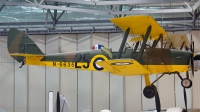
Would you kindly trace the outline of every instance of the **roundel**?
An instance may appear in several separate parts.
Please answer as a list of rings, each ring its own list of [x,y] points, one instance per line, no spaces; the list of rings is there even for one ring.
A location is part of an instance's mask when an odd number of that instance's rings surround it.
[[[103,70],[104,68],[96,64],[96,62],[100,61],[104,61],[104,59],[100,57],[98,58],[97,58],[93,61],[93,65],[96,70]]]

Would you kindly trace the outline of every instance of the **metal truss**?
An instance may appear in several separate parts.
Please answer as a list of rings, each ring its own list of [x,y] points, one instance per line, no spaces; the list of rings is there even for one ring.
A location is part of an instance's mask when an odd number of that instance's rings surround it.
[[[102,29],[98,29],[90,28],[92,29],[78,30],[73,29],[65,30],[33,30],[29,31],[28,29],[22,30],[24,33],[29,34],[33,34],[31,35],[37,34],[35,35],[40,34],[72,34],[87,33],[113,33],[122,32],[122,30],[118,28],[112,28]],[[0,35],[3,36],[7,36],[8,34],[8,30],[2,30],[4,31],[0,31]]]
[[[0,4],[11,5],[21,6],[30,7],[35,7],[44,9],[48,10],[49,9],[57,10],[70,11],[80,12],[96,14],[109,15],[113,15],[130,14],[142,14],[159,13],[169,13],[186,12],[192,12],[198,8],[200,4],[200,0],[193,6],[192,7],[186,2],[184,4],[188,6],[186,8],[172,9],[162,9],[150,10],[137,10],[123,11],[105,10],[95,10],[79,8],[63,7],[62,7],[55,5],[43,5],[44,0],[40,0],[42,1],[39,3],[35,0],[35,3],[16,2],[7,1],[5,0],[1,0],[0,3]],[[128,4],[133,4],[150,3],[160,3],[158,4],[165,3],[170,3],[179,2],[183,2],[183,0],[162,0],[162,2],[159,0],[150,0],[152,1],[146,0],[141,0],[131,1],[133,0],[125,1],[101,1],[97,2],[93,1],[93,2],[89,2],[81,0],[45,0],[48,1],[53,1],[57,3],[57,2],[72,3],[77,3],[91,5],[111,5]],[[93,4],[91,3],[95,2],[95,4]]]
[[[90,31],[90,29],[86,30],[73,30],[72,26],[69,30],[60,30],[56,29],[56,24],[78,24],[97,23],[101,23],[103,24],[110,23],[112,27],[111,21],[107,20],[99,20],[77,21],[59,21],[59,20],[66,10],[67,11],[79,12],[88,13],[102,15],[111,15],[114,17],[118,17],[135,14],[139,14],[170,13],[174,13],[187,12],[189,13],[191,17],[166,18],[155,18],[156,21],[163,21],[161,22],[169,21],[188,20],[193,21],[187,25],[183,25],[183,27],[182,28],[178,27],[165,27],[165,29],[169,31],[184,30],[199,29],[199,26],[196,25],[196,21],[198,18],[200,14],[199,8],[200,4],[200,0],[197,1],[199,2],[191,2],[188,0],[139,0],[117,1],[109,1],[91,0],[92,1],[77,0],[33,0],[33,2],[26,0],[28,2],[15,2],[4,0],[0,0],[0,4],[3,4],[0,8],[0,13],[1,11],[5,5],[14,6],[34,7],[43,9],[47,10],[46,17],[46,21],[44,22],[22,22],[4,23],[0,23],[1,26],[6,25],[4,26],[9,26],[9,25],[13,26],[16,25],[16,27],[20,28],[29,29],[22,25],[40,25],[46,30],[38,30],[30,31],[26,30],[27,33],[32,34],[43,34],[64,33],[79,33],[100,32],[121,32],[121,30],[117,28],[97,29],[96,30],[94,25],[93,27]],[[70,4],[80,4],[98,6],[102,6],[102,10],[97,10],[78,8],[74,8],[70,7]],[[142,6],[154,4],[160,4],[160,5],[159,9],[146,9],[138,10],[134,9],[138,4]],[[169,4],[174,3],[182,3],[183,7],[169,7],[171,8],[162,7],[162,4],[166,4],[167,3]],[[0,28],[0,35],[6,35],[7,33],[7,29],[3,29],[2,32]],[[131,8],[127,10],[121,10],[123,9],[123,5],[127,5]],[[62,10],[63,12],[59,15],[57,14],[57,10]],[[52,21],[47,21],[48,19],[48,15],[50,15],[52,19]],[[53,25],[52,27],[48,28],[46,27],[49,25]],[[65,6],[62,4],[64,2]],[[53,10],[52,12],[50,11]],[[177,26],[179,25],[174,25]]]
[[[100,33],[107,32],[121,32],[121,31],[118,27],[111,25],[113,24],[109,21],[111,20],[92,20],[88,21],[58,21],[57,23],[58,25],[61,24],[61,25],[66,24],[66,28],[65,26],[57,26],[58,27],[51,26],[53,23],[53,21],[49,22],[47,22],[49,24],[46,24],[46,22],[17,22],[4,23],[0,23],[0,26],[7,26],[7,28],[1,28],[0,31],[0,35],[6,35],[8,32],[10,24],[11,25],[13,29],[13,27],[23,30],[27,33],[32,34],[49,34],[68,33],[86,33],[97,32],[95,33],[102,32]],[[159,21],[162,22],[163,28],[165,28],[165,30],[172,31],[188,30],[199,28],[197,25],[195,28],[193,28],[193,21],[192,23],[193,18],[191,17],[178,17],[176,18],[155,18],[155,20],[159,22]],[[27,25],[44,25],[40,27],[26,27],[26,24]],[[186,24],[178,22],[175,21],[188,21]],[[74,25],[72,24],[80,24],[81,26],[82,27],[76,26],[72,27]],[[99,24],[99,23],[102,25],[94,25],[94,23]],[[170,23],[169,21],[174,21],[174,23]],[[82,26],[81,24],[86,24],[86,26]],[[90,23],[93,23],[91,26]],[[87,29],[84,27],[88,27]],[[108,27],[110,28],[105,28]],[[62,29],[64,30],[59,30]],[[24,24],[25,26],[23,26]],[[70,27],[68,26],[72,26]],[[105,25],[107,26],[104,26]],[[41,30],[38,30],[39,29]]]
[[[87,20],[83,21],[84,20],[80,21],[58,21],[57,24],[64,24],[68,25],[75,24],[89,24],[93,23],[93,24],[97,23],[106,24],[110,24],[108,23],[113,24],[109,21],[111,20]],[[47,22],[14,22],[4,23],[0,23],[0,26],[7,26],[12,25],[12,26],[16,25],[17,26],[24,25],[51,25],[55,22],[51,21],[48,21],[47,24],[45,23]],[[175,18],[153,18],[157,21],[164,21],[162,22],[167,21],[172,21],[187,20],[193,20],[193,18],[191,17],[177,17]]]
[[[78,4],[93,5],[122,5],[137,4],[153,4],[168,3],[178,3],[183,2],[187,2],[190,0],[161,0],[163,1],[159,0],[134,0],[122,1],[124,0],[118,1],[120,0],[116,1],[106,1],[92,0],[88,1],[80,0],[45,0],[48,1],[58,2],[67,3],[74,3]]]
[[[95,29],[94,27],[90,29],[80,29],[82,30],[72,29],[73,28],[66,30],[60,30],[54,29],[56,30],[51,30],[45,29],[47,30],[30,30],[26,28],[27,29],[22,30],[20,30],[27,34],[34,35],[42,34],[40,35],[47,34],[75,34],[90,33],[119,33],[123,32],[122,30],[116,27],[115,28],[111,28]],[[184,31],[196,30],[200,30],[200,26],[196,26],[196,28],[193,28],[193,26],[185,26],[184,28],[180,27],[164,27],[164,29],[168,32]],[[0,31],[0,36],[7,36],[8,34],[8,30],[4,29],[5,30]]]

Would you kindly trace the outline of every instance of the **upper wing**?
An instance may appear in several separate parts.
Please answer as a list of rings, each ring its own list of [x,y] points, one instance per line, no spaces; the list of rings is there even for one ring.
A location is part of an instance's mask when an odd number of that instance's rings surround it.
[[[129,41],[129,42],[133,42],[142,41],[143,39],[144,38],[140,35],[141,36],[131,38]],[[147,39],[149,40],[154,40],[158,39],[159,36],[154,36],[156,37],[151,37]]]
[[[164,37],[164,43],[166,44],[166,48],[168,48],[171,44],[172,46],[172,48],[178,49],[183,45],[189,48],[190,46],[188,38],[186,34],[176,34],[172,35],[168,35]]]
[[[144,35],[149,25],[150,26],[151,24],[152,28],[150,33],[150,37],[155,37],[160,35],[161,33],[164,37],[167,34],[165,30],[150,16],[146,15],[137,15],[133,16],[130,16],[118,18],[114,18],[110,20],[113,23],[124,31],[126,31],[127,28],[130,28],[131,29],[129,34],[131,34]]]
[[[139,63],[135,60],[131,59],[118,59],[116,60],[99,61],[95,63],[101,66],[110,72],[114,74],[116,74],[124,76],[139,75],[143,75],[150,74],[152,73],[145,68]]]

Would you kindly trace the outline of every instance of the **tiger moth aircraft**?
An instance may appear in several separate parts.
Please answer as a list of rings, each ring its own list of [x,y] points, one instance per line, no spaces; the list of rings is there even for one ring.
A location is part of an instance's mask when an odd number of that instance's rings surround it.
[[[108,72],[118,75],[123,76],[130,76],[141,75],[144,77],[146,86],[143,90],[143,93],[146,98],[153,98],[155,95],[156,107],[158,112],[160,111],[160,102],[156,86],[153,84],[160,79],[163,75],[168,74],[177,74],[182,81],[181,83],[184,89],[184,94],[186,109],[187,109],[185,88],[189,88],[192,86],[192,82],[189,78],[188,71],[192,71],[192,74],[194,74],[194,59],[195,57],[193,49],[193,42],[189,43],[186,35],[186,37],[179,35],[171,35],[175,37],[180,38],[184,37],[181,47],[185,47],[190,48],[190,51],[185,51],[178,49],[173,49],[174,45],[176,47],[173,43],[177,41],[171,41],[169,44],[170,38],[166,32],[151,16],[145,15],[137,15],[135,16],[130,16],[118,18],[114,18],[110,20],[110,21],[125,32],[119,51],[114,52],[109,49],[102,46],[96,46],[100,48],[100,49],[84,51],[76,51],[72,52],[51,54],[45,55],[33,41],[25,34],[23,32],[13,28],[9,30],[7,45],[9,53],[15,60],[22,63],[21,68],[24,64],[28,65],[47,66],[52,67],[73,69],[90,70]],[[129,35],[137,35],[137,37],[129,40],[134,43],[134,47],[126,46],[126,41]],[[150,82],[150,74],[163,74],[153,82]],[[182,72],[186,72],[186,78],[182,78],[180,74]],[[148,41],[152,41],[151,45],[147,44]],[[158,43],[162,43],[160,47],[157,47]],[[200,57],[197,54],[196,57]]]

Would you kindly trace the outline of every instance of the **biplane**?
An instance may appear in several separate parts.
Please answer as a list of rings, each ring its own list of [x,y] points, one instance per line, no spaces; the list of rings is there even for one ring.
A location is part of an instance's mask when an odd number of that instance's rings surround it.
[[[194,58],[193,44],[189,44],[189,42],[186,35],[177,35],[167,36],[166,32],[151,16],[145,15],[137,15],[135,16],[130,16],[118,18],[114,18],[110,20],[113,24],[122,29],[125,33],[119,49],[119,51],[114,52],[107,48],[103,47],[99,49],[95,50],[83,51],[78,51],[62,53],[51,54],[45,55],[33,41],[25,34],[23,32],[13,28],[9,30],[7,45],[9,53],[15,60],[22,63],[21,68],[24,64],[28,65],[47,66],[52,67],[73,69],[90,70],[100,71],[107,72],[118,75],[123,76],[130,76],[141,75],[144,77],[146,86],[143,90],[143,93],[146,98],[152,98],[156,95],[156,102],[160,102],[156,87],[154,83],[160,79],[163,75],[168,74],[177,74],[182,81],[182,86],[185,88],[189,88],[192,86],[192,82],[189,78],[189,73],[187,72],[191,70],[194,75]],[[184,40],[181,47],[185,46],[189,49],[190,47],[190,51],[186,51],[178,49],[172,49],[177,47],[175,43],[170,41],[170,39],[174,39],[175,37],[180,38]],[[135,43],[133,47],[127,46],[126,48],[125,44],[129,35],[135,35],[136,37],[132,38],[130,41]],[[150,82],[150,74],[163,74],[153,82]],[[182,72],[186,72],[186,78],[182,78],[180,74]],[[156,103],[156,107],[159,112],[160,108],[160,103]],[[152,44],[147,44],[148,41],[152,41]],[[158,43],[161,43],[159,48]]]

